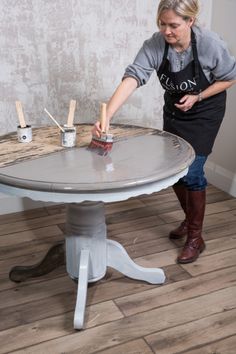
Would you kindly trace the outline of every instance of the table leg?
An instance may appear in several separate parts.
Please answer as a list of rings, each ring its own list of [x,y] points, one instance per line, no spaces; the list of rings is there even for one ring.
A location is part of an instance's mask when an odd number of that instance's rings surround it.
[[[156,268],[146,268],[138,265],[133,262],[122,245],[115,241],[111,240],[107,240],[107,265],[117,270],[127,276],[134,279],[141,280],[145,281],[152,284],[159,284],[164,283],[165,279],[165,275],[162,269]]]
[[[9,274],[10,280],[17,282],[21,282],[27,279],[40,276],[47,274],[61,265],[65,264],[65,260],[64,241],[61,241],[51,247],[42,261],[34,265],[28,266],[16,266],[12,268]]]
[[[82,329],[84,324],[85,309],[86,305],[87,293],[88,280],[89,268],[89,251],[87,250],[82,250],[80,254],[79,278],[78,285],[77,297],[75,310],[74,319],[74,328],[77,329]]]
[[[82,329],[84,324],[84,317],[86,304],[87,290],[88,282],[94,282],[104,277],[106,272],[107,262],[106,223],[105,225],[104,205],[100,202],[84,202],[80,204],[70,204],[67,206],[66,227],[66,265],[69,276],[73,279],[78,279],[78,287],[75,311],[74,316],[74,329]]]
[[[152,284],[162,284],[165,280],[165,276],[163,270],[158,268],[145,268],[138,265],[133,262],[123,247],[117,241],[107,240],[106,233],[106,228],[104,210],[104,206],[102,202],[86,202],[78,204],[68,204],[67,209],[66,234],[66,258],[67,272],[72,279],[78,279],[78,288],[74,319],[74,326],[77,330],[83,328],[87,291],[87,283],[94,282],[104,277],[107,266],[112,267],[130,278],[146,281]]]

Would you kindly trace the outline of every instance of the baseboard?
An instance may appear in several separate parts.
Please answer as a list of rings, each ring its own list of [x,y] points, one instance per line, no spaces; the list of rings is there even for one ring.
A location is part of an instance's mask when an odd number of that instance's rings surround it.
[[[207,161],[205,168],[206,175],[209,183],[210,183],[231,195],[236,198],[236,174],[230,171],[225,169],[211,161]]]
[[[47,203],[38,201],[34,201],[28,198],[22,198],[10,196],[2,193],[0,193],[0,215],[8,214],[10,213],[21,212],[27,210],[39,208],[52,205],[52,203]]]

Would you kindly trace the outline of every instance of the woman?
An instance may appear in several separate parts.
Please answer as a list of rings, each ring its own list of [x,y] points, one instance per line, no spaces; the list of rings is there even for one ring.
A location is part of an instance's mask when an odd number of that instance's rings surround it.
[[[203,169],[208,155],[211,153],[213,145],[225,112],[226,96],[226,91],[234,82],[236,78],[236,65],[235,60],[230,54],[225,44],[216,33],[200,28],[195,24],[199,9],[199,0],[160,0],[157,16],[157,24],[160,32],[154,33],[152,37],[144,42],[133,63],[127,67],[122,81],[108,103],[107,108],[107,117],[109,121],[115,113],[133,92],[136,88],[146,84],[154,69],[165,92],[163,113],[164,123],[164,130],[175,134],[183,138],[193,146],[196,154],[196,158],[190,167],[187,175],[179,180],[173,187],[179,201],[186,215],[185,219],[178,228],[170,232],[169,239],[180,239],[187,236],[184,247],[177,259],[178,263],[189,263],[196,260],[205,247],[204,241],[201,234],[205,209],[206,187],[207,183]],[[101,131],[99,122],[95,122],[93,133],[99,136]]]

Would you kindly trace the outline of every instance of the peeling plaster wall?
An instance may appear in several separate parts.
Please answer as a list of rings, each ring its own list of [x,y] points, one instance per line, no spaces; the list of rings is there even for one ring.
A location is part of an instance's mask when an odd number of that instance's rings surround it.
[[[155,22],[156,10],[159,2],[154,0],[26,0],[0,0],[0,45],[1,49],[0,64],[1,75],[0,86],[0,112],[1,134],[16,130],[17,118],[15,110],[15,100],[22,101],[27,122],[37,126],[52,123],[42,110],[46,107],[62,124],[67,119],[69,99],[77,99],[76,122],[93,122],[96,118],[99,108],[99,102],[109,98],[120,81],[125,68],[133,59],[145,39],[151,36],[153,32],[157,30]],[[116,114],[116,121],[128,122],[147,126],[162,127],[162,91],[154,73],[148,85],[138,90],[123,108]],[[211,0],[203,0],[201,22],[208,26],[211,14]]]
[[[151,36],[157,29],[155,22],[157,8],[159,1],[155,0],[0,0],[0,7],[0,135],[15,130],[18,123],[15,108],[15,100],[22,100],[26,122],[35,126],[53,124],[43,111],[45,106],[56,119],[62,124],[66,122],[70,99],[77,99],[75,122],[94,122],[98,114],[100,101],[107,101],[121,80],[125,68],[134,58],[143,41]],[[116,115],[113,121],[162,128],[162,117],[163,93],[154,72],[147,86],[138,89]],[[0,193],[0,214],[17,211],[39,205],[28,200],[8,197]],[[202,7],[200,22],[205,26],[209,27],[211,18],[211,10],[212,0],[201,0]]]

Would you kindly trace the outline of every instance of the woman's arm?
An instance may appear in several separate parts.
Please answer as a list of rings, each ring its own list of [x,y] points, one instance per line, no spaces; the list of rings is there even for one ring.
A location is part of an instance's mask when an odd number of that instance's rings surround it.
[[[107,105],[107,128],[108,130],[110,120],[113,116],[118,110],[126,101],[128,99],[138,86],[138,84],[137,80],[132,77],[126,77],[119,85],[110,99]],[[94,126],[92,130],[92,134],[99,136],[100,136],[101,132],[100,122],[98,121],[97,121]]]
[[[236,83],[236,80],[233,80],[229,81],[217,81],[215,82],[206,89],[203,91],[198,95],[187,95],[183,96],[179,102],[181,103],[179,104],[175,104],[175,106],[179,109],[183,111],[187,111],[192,108],[193,105],[198,102],[202,100],[206,99],[223,91],[229,88],[234,84]]]
[[[229,88],[234,84],[236,83],[236,80],[231,80],[233,81],[217,81],[215,82],[206,89],[205,90],[201,92],[200,96],[197,98],[205,99],[217,94],[223,91],[228,89]]]

